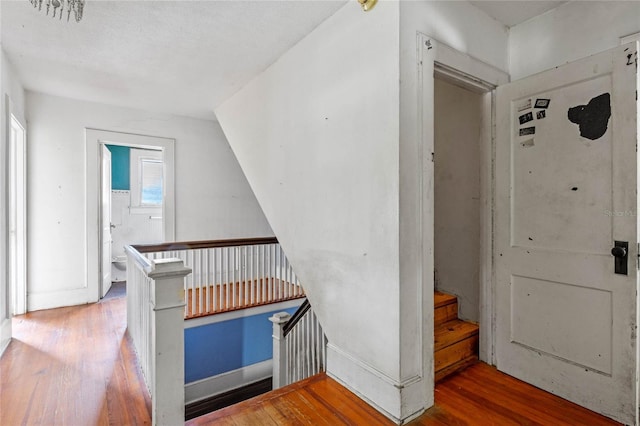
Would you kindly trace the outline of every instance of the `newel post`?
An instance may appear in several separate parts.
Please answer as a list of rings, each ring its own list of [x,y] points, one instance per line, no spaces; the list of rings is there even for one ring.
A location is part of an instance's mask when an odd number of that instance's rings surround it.
[[[150,385],[152,398],[152,424],[157,425],[170,425],[183,424],[185,412],[184,379],[184,311],[185,302],[184,289],[184,277],[191,273],[192,269],[184,266],[183,261],[179,259],[159,259],[154,261],[153,270],[147,274],[152,279],[150,293],[152,313],[151,318],[151,328],[152,354],[150,362],[150,366],[152,381]]]
[[[284,335],[284,325],[287,323],[291,316],[285,312],[274,313],[274,315],[268,319],[273,323],[273,366],[272,387],[274,390],[286,385],[286,343]]]

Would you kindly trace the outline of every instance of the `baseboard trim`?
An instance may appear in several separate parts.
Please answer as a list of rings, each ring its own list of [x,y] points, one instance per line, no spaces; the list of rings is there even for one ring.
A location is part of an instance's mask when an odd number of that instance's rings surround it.
[[[265,393],[272,390],[272,376],[261,380],[221,394],[217,395],[186,405],[185,410],[185,420],[189,420],[246,400]]]
[[[96,302],[96,300],[89,300],[87,288],[81,288],[77,289],[73,289],[42,293],[28,293],[28,312],[34,311],[79,305]]]
[[[327,374],[361,398],[396,424],[403,424],[416,417],[424,411],[426,399],[426,390],[423,377],[417,376],[401,381],[397,381],[364,362],[355,358],[330,343],[327,348]]]
[[[207,378],[185,384],[185,403],[188,405],[250,384],[263,380],[272,376],[272,360],[268,360]]]

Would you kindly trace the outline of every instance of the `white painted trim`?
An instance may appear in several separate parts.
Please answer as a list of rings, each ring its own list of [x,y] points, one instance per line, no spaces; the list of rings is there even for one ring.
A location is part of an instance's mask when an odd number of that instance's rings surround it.
[[[636,41],[640,42],[640,32],[636,32],[638,33],[631,34],[626,36],[620,37],[620,45],[623,45],[632,42]]]
[[[185,384],[185,404],[189,404],[195,402],[259,381],[272,376],[272,361],[271,359],[207,378]]]
[[[8,250],[9,264],[7,269],[9,273],[9,279],[8,283],[11,295],[11,304],[10,315],[21,315],[27,313],[27,173],[27,134],[26,127],[19,117],[13,114],[13,104],[9,98],[9,135],[13,132],[14,122],[21,132],[22,140],[15,145],[11,137],[8,145],[9,175],[8,182],[9,186],[8,190],[9,200],[15,200],[7,204],[10,210],[8,214],[9,222],[8,234],[9,238]],[[13,221],[15,226],[15,237],[11,237]]]
[[[479,294],[480,310],[480,359],[494,365],[494,328],[493,301],[495,293],[493,275],[493,229],[494,195],[494,175],[493,166],[495,146],[495,87],[510,82],[509,74],[472,56],[462,53],[439,41],[425,34],[418,34],[418,58],[419,76],[437,73],[452,82],[477,93],[485,93],[484,103],[481,151],[481,188],[480,199],[481,213],[480,282]],[[433,131],[423,127],[424,114],[418,114],[419,133],[422,137],[423,144],[433,146]],[[432,107],[427,113],[432,113],[434,100],[423,99],[423,79],[419,77],[417,86],[418,96],[418,108],[423,108],[424,103],[429,102]],[[433,176],[426,176],[426,181],[433,185],[434,180]],[[433,194],[433,187],[430,192],[425,188],[425,194]],[[486,118],[490,118],[490,125],[486,125]],[[432,173],[434,168],[425,169]],[[426,230],[432,235],[432,230]],[[430,201],[426,200],[426,207]]]
[[[415,395],[421,396],[421,392],[417,392],[414,388],[424,386],[423,376],[415,376],[400,382],[392,378],[368,364],[352,356],[336,346],[330,343],[327,346],[327,374],[364,400],[391,420],[397,424],[402,424],[411,420],[420,415],[424,410],[424,400],[409,400],[401,394],[408,396]],[[399,419],[390,413],[411,412],[404,420]],[[368,397],[360,393],[356,389],[368,389],[372,392]],[[374,397],[375,402],[369,397]]]
[[[66,306],[80,305],[89,303],[96,300],[89,300],[87,289],[85,286],[84,288],[74,289],[60,290],[52,292],[34,293],[28,293],[28,305],[27,307],[29,312],[33,311],[56,308]]]
[[[12,320],[9,318],[5,318],[0,325],[0,358],[4,352],[9,345],[11,341],[12,337],[11,330],[11,326]]]
[[[175,139],[85,128],[85,144],[86,154],[85,159],[86,183],[85,216],[86,244],[85,249],[86,287],[88,302],[95,302],[99,300],[100,282],[100,225],[99,221],[100,167],[99,144],[121,145],[149,149],[162,149],[164,153],[165,171],[165,190],[163,207],[164,229],[164,241],[175,241]]]
[[[297,307],[301,305],[304,299],[298,299],[254,307],[253,308],[241,309],[229,312],[197,318],[185,320],[184,325],[185,329],[203,326],[205,325],[227,321],[240,318],[249,317],[266,313]]]

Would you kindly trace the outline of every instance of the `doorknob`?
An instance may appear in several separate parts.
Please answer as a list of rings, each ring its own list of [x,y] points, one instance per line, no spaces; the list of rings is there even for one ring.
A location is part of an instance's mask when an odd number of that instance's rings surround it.
[[[615,241],[615,246],[611,249],[611,253],[614,257],[614,265],[615,273],[617,274],[628,275],[627,259],[628,260],[628,241]]]
[[[626,257],[626,249],[623,247],[617,246],[611,249],[611,253],[614,257],[618,258],[622,258]]]

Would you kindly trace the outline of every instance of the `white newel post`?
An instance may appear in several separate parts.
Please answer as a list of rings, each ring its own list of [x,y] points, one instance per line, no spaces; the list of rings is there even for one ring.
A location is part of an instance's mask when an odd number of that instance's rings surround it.
[[[152,312],[151,327],[152,347],[151,368],[153,380],[151,393],[152,397],[152,421],[154,425],[171,425],[184,424],[185,419],[184,374],[184,308],[185,304],[184,289],[184,277],[191,273],[192,269],[184,266],[183,261],[179,259],[159,259],[154,261],[154,269],[147,275],[152,278],[150,295]]]
[[[287,312],[278,312],[268,319],[273,323],[273,368],[272,387],[274,390],[286,385],[286,342],[284,336],[284,326],[291,317]]]

